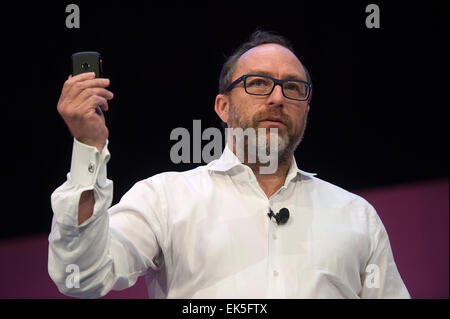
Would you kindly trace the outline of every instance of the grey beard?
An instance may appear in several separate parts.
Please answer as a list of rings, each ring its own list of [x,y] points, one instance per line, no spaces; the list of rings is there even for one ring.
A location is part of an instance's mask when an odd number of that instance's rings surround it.
[[[304,122],[298,140],[294,140],[295,136],[290,136],[288,132],[283,136],[276,134],[269,133],[269,138],[258,139],[258,130],[252,127],[250,123],[242,123],[236,116],[233,105],[230,106],[230,117],[227,127],[233,129],[233,123],[238,124],[234,126],[243,130],[250,128],[255,130],[255,136],[250,135],[246,138],[239,139],[234,137],[233,138],[232,146],[239,147],[244,151],[242,154],[236,153],[241,162],[246,162],[244,158],[251,159],[258,159],[260,154],[267,156],[272,160],[276,159],[279,164],[289,160],[300,143],[303,138],[307,123],[307,115],[304,119]],[[277,147],[273,148],[275,139]],[[229,136],[226,133],[226,138]]]
[[[265,163],[268,161],[272,162],[276,160],[276,161],[280,162],[284,157],[289,145],[290,139],[289,135],[282,136],[277,132],[273,132],[268,128],[266,129],[270,131],[267,138],[267,133],[264,129],[264,135],[260,135],[261,131],[257,130],[255,135],[249,137],[245,146],[248,152],[247,157],[248,159],[255,158],[257,163]]]

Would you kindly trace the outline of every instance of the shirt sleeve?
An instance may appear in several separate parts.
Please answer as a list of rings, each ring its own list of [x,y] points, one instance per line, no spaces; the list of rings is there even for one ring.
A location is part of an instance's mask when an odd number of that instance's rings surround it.
[[[161,252],[155,232],[158,233],[157,219],[147,216],[159,210],[158,202],[151,199],[159,197],[157,190],[146,187],[148,201],[143,201],[143,189],[135,186],[123,197],[119,203],[108,210],[112,202],[113,192],[113,182],[106,177],[106,166],[110,156],[107,143],[101,153],[96,148],[81,143],[74,138],[71,167],[67,181],[55,190],[50,198],[54,215],[49,240],[48,272],[62,294],[80,298],[96,298],[106,295],[111,289],[120,290],[134,285],[140,275],[145,274],[149,267],[159,270]],[[95,205],[92,216],[78,226],[78,207],[81,194],[87,190],[94,190]]]
[[[370,299],[378,298],[387,299],[407,299],[411,298],[409,293],[400,275],[396,265],[394,259],[387,232],[381,220],[373,207],[369,204],[368,206],[372,241],[372,247],[370,256],[363,273],[361,276],[362,289],[360,293],[360,297]]]

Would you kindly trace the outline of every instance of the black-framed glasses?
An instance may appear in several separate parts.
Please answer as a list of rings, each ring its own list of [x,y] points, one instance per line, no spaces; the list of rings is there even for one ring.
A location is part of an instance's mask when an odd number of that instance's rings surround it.
[[[281,80],[265,75],[251,74],[246,74],[233,81],[225,91],[228,92],[243,80],[245,92],[252,95],[261,95],[259,96],[269,95],[273,92],[275,85],[281,85],[283,96],[289,99],[299,101],[304,101],[309,99],[312,89],[312,83],[300,80],[289,79]]]

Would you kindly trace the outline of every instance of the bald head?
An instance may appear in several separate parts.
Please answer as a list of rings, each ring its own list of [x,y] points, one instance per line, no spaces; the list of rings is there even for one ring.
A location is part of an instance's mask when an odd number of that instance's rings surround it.
[[[219,79],[219,93],[224,94],[229,85],[232,83],[232,79],[236,69],[237,63],[243,55],[254,48],[262,46],[266,44],[276,44],[288,50],[295,56],[293,46],[290,41],[286,38],[282,36],[275,34],[271,32],[263,31],[255,31],[250,37],[248,41],[243,43],[232,55],[228,57],[222,68]],[[312,82],[308,71],[302,64],[302,68],[307,82]]]
[[[307,81],[307,76],[304,68],[301,62],[291,50],[281,45],[272,43],[268,43],[257,46],[247,51],[237,60],[234,71],[232,75],[232,81],[236,78],[244,74],[258,74],[267,75],[281,79],[287,79],[285,78]]]

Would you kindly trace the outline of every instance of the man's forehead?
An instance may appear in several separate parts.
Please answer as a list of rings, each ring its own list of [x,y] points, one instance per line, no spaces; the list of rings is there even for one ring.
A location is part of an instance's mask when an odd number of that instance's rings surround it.
[[[264,44],[253,48],[244,53],[238,60],[236,64],[235,72],[246,72],[250,70],[261,70],[267,73],[298,74],[297,75],[302,78],[306,77],[302,64],[292,51],[280,45],[271,43],[269,44]]]

